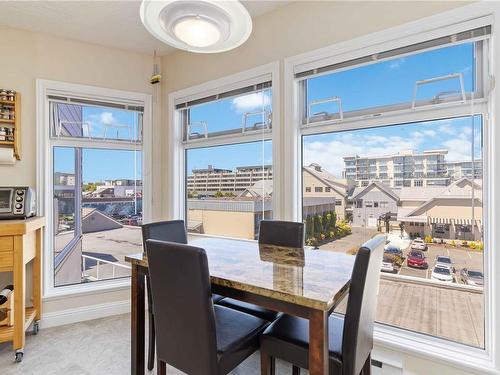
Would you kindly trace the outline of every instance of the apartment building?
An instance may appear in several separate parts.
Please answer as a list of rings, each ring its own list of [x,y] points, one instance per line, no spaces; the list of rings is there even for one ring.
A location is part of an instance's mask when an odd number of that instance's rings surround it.
[[[344,157],[345,167],[343,173],[343,178],[355,181],[355,185],[361,187],[366,187],[372,181],[379,181],[390,187],[415,187],[438,186],[447,186],[450,182],[450,178],[447,172],[447,168],[445,157],[448,152],[447,150],[431,150],[420,152],[416,152],[412,150],[407,150],[395,154],[375,156],[352,156]]]
[[[238,167],[234,170],[214,168],[211,164],[207,168],[201,169],[193,169],[192,174],[187,177],[187,191],[190,193],[205,196],[214,196],[217,192],[230,193],[237,195],[260,180],[272,180],[273,173],[271,165],[266,165],[244,166]]]
[[[447,171],[449,176],[452,181],[458,180],[464,177],[468,178],[472,178],[472,171],[474,168],[474,179],[482,179],[483,173],[483,164],[481,159],[476,159],[473,166],[471,161],[460,161],[446,162]]]

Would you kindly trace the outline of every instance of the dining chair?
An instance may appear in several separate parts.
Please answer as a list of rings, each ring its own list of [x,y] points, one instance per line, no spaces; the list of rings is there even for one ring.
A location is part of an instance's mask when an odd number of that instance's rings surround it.
[[[328,319],[329,333],[329,373],[337,375],[370,375],[371,351],[373,347],[373,328],[376,309],[380,275],[380,271],[385,241],[385,235],[379,235],[365,243],[358,251],[355,260],[351,280],[346,311],[345,315],[333,314]],[[300,374],[300,368],[308,368],[309,348],[309,322],[305,319],[283,314],[265,330],[261,337],[261,355],[262,373],[267,375],[274,371],[275,357],[292,363],[294,375]]]
[[[183,244],[151,240],[147,240],[146,245],[152,292],[154,302],[155,324],[157,344],[157,374],[166,374],[166,363],[185,373],[192,375],[220,375],[228,373],[259,348],[259,336],[269,323],[257,317],[214,304],[211,297],[211,284],[207,256],[204,249]]]
[[[271,245],[275,246],[297,248],[303,248],[304,244],[304,224],[299,222],[295,222],[271,220],[261,220],[258,239],[259,244]],[[273,321],[277,318],[278,313],[253,304],[241,301],[231,298],[223,298],[218,304],[240,311],[250,314],[269,321]]]
[[[143,248],[145,249],[146,240],[150,239],[187,244],[187,234],[185,224],[183,220],[173,220],[169,221],[165,221],[150,223],[142,225]],[[155,352],[155,337],[153,299],[151,293],[150,277],[146,276],[148,307],[148,328],[149,332],[148,353],[148,369],[152,370],[154,366]],[[213,297],[215,303],[223,297],[215,294],[214,293]]]

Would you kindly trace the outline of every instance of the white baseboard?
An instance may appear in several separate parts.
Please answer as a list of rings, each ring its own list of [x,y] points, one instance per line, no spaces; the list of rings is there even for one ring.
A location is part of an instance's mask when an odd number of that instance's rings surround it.
[[[129,313],[131,307],[130,300],[121,301],[85,306],[53,312],[43,313],[39,328],[48,328],[85,321],[111,316]]]

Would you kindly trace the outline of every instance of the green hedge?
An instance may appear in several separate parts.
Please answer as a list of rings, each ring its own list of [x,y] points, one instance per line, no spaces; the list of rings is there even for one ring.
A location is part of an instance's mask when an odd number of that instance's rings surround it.
[[[317,246],[322,242],[326,240],[331,240],[343,237],[351,233],[352,231],[351,227],[344,220],[337,222],[336,211],[331,211],[318,215],[311,215],[307,216],[305,221],[306,231],[306,244],[309,246]]]

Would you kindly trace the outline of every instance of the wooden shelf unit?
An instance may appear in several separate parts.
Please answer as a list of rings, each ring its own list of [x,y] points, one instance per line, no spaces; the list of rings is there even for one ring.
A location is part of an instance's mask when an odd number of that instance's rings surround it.
[[[45,222],[44,217],[33,217],[23,220],[0,220],[0,272],[12,272],[14,291],[13,326],[0,326],[0,342],[13,342],[13,348],[16,352],[16,361],[18,358],[18,352],[23,353],[25,344],[25,332],[33,322],[37,323],[40,319],[42,306],[41,293],[42,237]],[[33,307],[26,307],[26,265],[32,261],[32,273]]]
[[[13,128],[14,131],[13,135],[14,139],[13,141],[0,141],[0,146],[5,147],[12,147],[13,149],[14,155],[17,160],[21,160],[21,156],[20,115],[20,107],[21,103],[20,94],[16,92],[14,101],[0,100],[0,106],[6,106],[14,108],[14,119],[4,119],[0,118],[0,127],[8,127]]]

